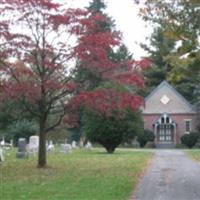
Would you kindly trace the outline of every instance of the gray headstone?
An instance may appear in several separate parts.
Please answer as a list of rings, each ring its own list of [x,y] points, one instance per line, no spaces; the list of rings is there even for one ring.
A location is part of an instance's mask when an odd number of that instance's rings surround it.
[[[19,138],[18,143],[18,150],[17,155],[16,153],[17,158],[27,158],[28,157],[27,148],[27,143],[25,138]]]

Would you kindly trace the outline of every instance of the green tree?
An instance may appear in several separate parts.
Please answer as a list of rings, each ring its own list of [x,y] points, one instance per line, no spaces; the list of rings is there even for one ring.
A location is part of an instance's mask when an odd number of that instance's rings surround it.
[[[88,139],[93,142],[101,144],[107,151],[108,153],[112,153],[114,152],[116,147],[121,144],[125,142],[129,143],[134,139],[137,134],[142,132],[143,130],[143,124],[141,114],[138,112],[134,112],[130,110],[126,110],[123,115],[122,117],[119,117],[117,112],[110,116],[107,116],[88,108],[84,110],[84,114],[82,119],[84,126],[85,127],[83,127]]]
[[[164,60],[170,67],[170,71],[167,71],[166,75],[166,79],[172,83],[186,98],[192,102],[194,102],[194,95],[191,95],[191,91],[193,91],[195,87],[199,82],[197,76],[200,70],[199,65],[199,58],[200,53],[199,49],[200,23],[199,25],[200,13],[199,11],[200,3],[198,0],[180,0],[176,1],[172,0],[146,0],[146,4],[142,4],[145,6],[141,10],[141,14],[145,20],[153,23],[157,27],[164,27],[163,31],[163,35],[165,38],[164,44],[167,44],[166,40],[172,40],[175,44],[169,52],[164,56]],[[161,48],[164,49],[164,47]]]
[[[8,137],[12,137],[10,138],[14,139],[14,144],[16,145],[19,138],[22,137],[27,139],[28,140],[31,135],[34,135],[39,132],[37,131],[39,130],[36,122],[32,121],[29,121],[25,119],[21,120],[19,120],[9,125],[7,128]]]
[[[155,27],[154,30],[149,39],[149,45],[145,44],[141,44],[141,47],[149,54],[155,65],[161,68],[167,67],[168,63],[166,62],[165,57],[170,54],[170,53],[174,48],[175,44],[175,40],[170,38],[166,37],[165,32],[165,27],[162,23],[159,27]],[[168,67],[170,67],[169,65]]]
[[[84,132],[87,136],[87,138],[93,142],[97,142],[103,145],[109,153],[113,153],[116,147],[123,142],[133,139],[139,128],[138,122],[141,118],[137,112],[137,111],[130,113],[123,109],[121,109],[120,96],[128,93],[137,94],[137,84],[134,84],[134,87],[129,86],[132,84],[121,85],[117,79],[110,78],[110,73],[112,77],[120,75],[129,75],[130,71],[135,69],[133,68],[134,61],[126,46],[122,44],[117,48],[108,48],[106,53],[111,62],[111,66],[101,66],[101,70],[94,71],[87,67],[91,64],[84,62],[80,59],[77,64],[75,71],[75,82],[82,87],[80,91],[84,90],[96,94],[102,93],[100,96],[96,95],[94,101],[88,106],[80,108],[79,113],[81,119],[80,124],[80,128],[83,128]],[[99,26],[98,33],[103,33],[112,32],[117,35],[119,35],[115,28],[114,22],[104,11],[106,6],[102,0],[94,1],[89,4],[88,11],[95,16],[100,14],[107,20],[102,23],[97,20],[96,22]],[[114,71],[112,65],[119,66]],[[138,72],[138,77],[134,76],[132,80],[140,77]],[[129,98],[126,98],[126,104]],[[102,128],[96,128],[101,125]],[[126,81],[130,78],[127,76]],[[96,107],[101,108],[99,111]],[[107,94],[106,90],[110,91]],[[108,110],[111,110],[108,115]],[[100,103],[94,104],[99,101]],[[133,105],[134,98],[132,102]]]
[[[88,7],[88,10],[94,12],[92,13],[103,12],[106,7],[106,6],[103,0],[94,0],[91,2],[90,3]]]
[[[152,61],[154,65],[152,67],[145,71],[145,77],[147,77],[146,86],[147,86],[146,91],[147,89],[146,93],[148,93],[159,84],[163,81],[167,79],[167,76],[171,69],[171,67],[169,63],[167,63],[166,58],[174,48],[175,42],[174,40],[166,37],[165,34],[165,27],[166,26],[162,25],[161,26],[154,28],[154,32],[152,34],[149,39],[149,45],[145,44],[141,44],[141,46],[149,55],[149,57]]]
[[[35,121],[35,120],[32,115],[28,112],[26,110],[23,101],[12,100],[8,100],[10,101],[1,102],[0,109],[1,109],[0,116],[0,136],[4,137],[6,140],[13,139],[15,138],[16,140],[15,134],[14,134],[9,131],[11,129],[8,127],[11,127],[15,125],[17,123],[23,123],[24,119],[26,121],[32,122]],[[28,127],[27,128],[28,130]]]

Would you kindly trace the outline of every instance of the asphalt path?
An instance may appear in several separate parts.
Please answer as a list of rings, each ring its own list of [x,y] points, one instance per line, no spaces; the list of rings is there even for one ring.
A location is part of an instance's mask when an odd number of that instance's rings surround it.
[[[200,200],[200,164],[188,157],[184,151],[180,150],[156,150],[154,158],[151,165],[142,179],[139,184],[136,191],[133,196],[132,200]]]

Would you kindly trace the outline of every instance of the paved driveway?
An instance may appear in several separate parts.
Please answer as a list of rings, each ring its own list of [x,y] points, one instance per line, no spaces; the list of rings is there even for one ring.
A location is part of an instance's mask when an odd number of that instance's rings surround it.
[[[141,181],[135,194],[132,200],[200,200],[200,165],[196,162],[191,159],[181,150],[156,150],[156,154],[151,166],[144,177]]]

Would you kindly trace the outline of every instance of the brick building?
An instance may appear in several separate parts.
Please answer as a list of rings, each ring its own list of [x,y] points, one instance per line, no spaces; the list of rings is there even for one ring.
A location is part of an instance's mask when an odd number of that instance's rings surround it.
[[[196,112],[194,107],[179,93],[168,83],[164,80],[160,85],[153,90],[145,99],[145,106],[143,110],[144,123],[145,129],[149,129],[153,131],[155,135],[155,142],[157,146],[165,146],[172,147],[176,144],[180,144],[180,138],[183,134],[188,133],[195,130],[196,125],[195,124]]]

